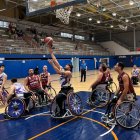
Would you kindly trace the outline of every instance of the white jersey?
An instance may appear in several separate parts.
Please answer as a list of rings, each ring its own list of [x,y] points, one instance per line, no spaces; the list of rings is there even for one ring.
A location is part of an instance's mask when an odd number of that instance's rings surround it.
[[[0,85],[2,85],[3,79],[6,75],[7,76],[4,72],[0,74]]]
[[[139,69],[133,69],[132,72],[132,76],[139,76]]]
[[[23,85],[20,83],[14,83],[15,89],[15,93],[17,96],[18,97],[23,97],[23,93],[26,93],[27,92]]]
[[[62,74],[60,77],[60,81],[61,87],[67,87],[71,85],[70,82],[70,80],[71,78]],[[64,72],[64,70],[61,66],[61,72]]]

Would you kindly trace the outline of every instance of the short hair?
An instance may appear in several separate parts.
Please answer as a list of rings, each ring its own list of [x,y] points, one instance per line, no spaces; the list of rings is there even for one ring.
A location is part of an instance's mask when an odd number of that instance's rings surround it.
[[[70,68],[71,73],[73,68],[72,64],[67,64]]]
[[[11,81],[12,83],[16,83],[17,82],[17,78],[12,78]]]
[[[105,63],[104,62],[101,66],[104,72],[106,71],[107,67]]]
[[[0,67],[5,67],[5,65],[3,64],[1,64]]]
[[[118,65],[121,69],[122,71],[124,68],[124,63],[122,62],[118,62]]]

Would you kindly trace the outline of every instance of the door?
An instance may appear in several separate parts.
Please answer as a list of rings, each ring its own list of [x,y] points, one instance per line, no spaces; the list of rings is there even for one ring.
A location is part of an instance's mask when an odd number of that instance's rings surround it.
[[[79,72],[79,58],[72,58],[73,71],[74,72]]]

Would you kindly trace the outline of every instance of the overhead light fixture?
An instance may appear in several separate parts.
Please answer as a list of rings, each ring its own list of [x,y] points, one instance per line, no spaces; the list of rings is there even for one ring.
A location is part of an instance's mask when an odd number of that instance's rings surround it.
[[[99,20],[97,20],[97,23],[100,24],[102,22]]]
[[[89,18],[89,21],[92,21],[92,18]]]
[[[135,23],[130,23],[133,25]]]
[[[102,11],[105,12],[106,10],[106,8],[103,8]]]
[[[127,20],[126,18],[125,22],[129,22],[128,18]]]
[[[3,11],[7,9],[0,9],[0,13],[1,12]]]
[[[109,27],[113,28],[115,26],[112,25]]]
[[[111,14],[114,16],[118,15],[114,12]]]
[[[129,3],[129,5],[134,5],[134,1],[132,0],[130,0]]]
[[[31,1],[37,2],[39,0],[33,0]]]
[[[76,16],[79,17],[82,15],[79,13],[77,13]]]

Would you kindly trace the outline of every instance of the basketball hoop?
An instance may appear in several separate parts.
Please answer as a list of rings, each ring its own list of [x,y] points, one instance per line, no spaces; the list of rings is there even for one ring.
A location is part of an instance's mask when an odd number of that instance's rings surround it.
[[[118,24],[119,28],[125,31],[127,31],[127,26],[124,26],[119,24],[119,26]]]
[[[67,7],[59,9],[56,10],[56,18],[59,18],[61,22],[63,22],[65,24],[69,24],[69,18],[71,13],[73,9],[73,6],[68,6],[70,7]]]

